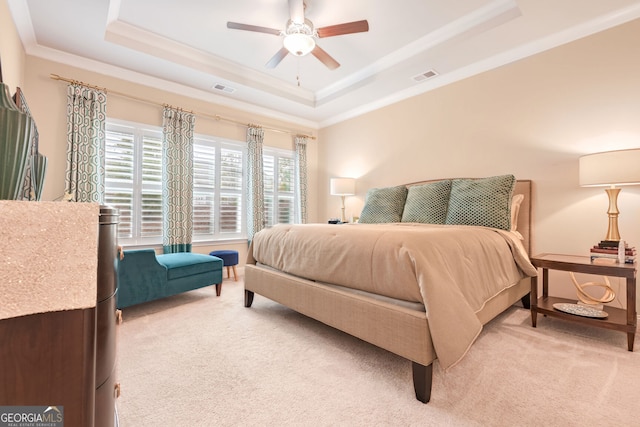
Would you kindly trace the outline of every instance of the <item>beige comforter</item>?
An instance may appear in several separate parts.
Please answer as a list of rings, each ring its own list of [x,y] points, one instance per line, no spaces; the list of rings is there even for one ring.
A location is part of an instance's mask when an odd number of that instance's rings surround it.
[[[334,225],[323,224],[279,225],[261,231],[254,236],[248,262],[256,261],[293,275],[361,290],[393,298],[424,304],[434,347],[441,366],[446,370],[462,358],[483,328],[476,314],[488,300],[503,290],[518,283],[524,277],[536,275],[536,270],[531,264],[521,243],[514,233],[482,227],[394,223],[390,224],[356,224]]]

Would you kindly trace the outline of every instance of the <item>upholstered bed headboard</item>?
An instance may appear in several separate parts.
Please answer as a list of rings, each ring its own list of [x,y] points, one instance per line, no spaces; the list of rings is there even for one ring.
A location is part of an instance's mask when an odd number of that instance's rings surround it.
[[[516,180],[515,189],[514,187],[513,195],[522,194],[524,198],[520,206],[519,214],[517,220],[517,230],[523,237],[523,244],[528,254],[531,254],[532,246],[531,242],[532,230],[532,180]],[[440,181],[452,178],[445,178],[441,179],[427,180],[405,184],[408,186],[419,185],[427,183]]]

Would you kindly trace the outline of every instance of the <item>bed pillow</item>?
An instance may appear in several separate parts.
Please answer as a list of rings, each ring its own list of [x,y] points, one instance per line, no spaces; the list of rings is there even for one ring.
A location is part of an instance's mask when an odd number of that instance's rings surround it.
[[[482,226],[506,230],[511,230],[511,205],[513,192],[515,185],[515,178],[512,174],[478,179],[453,179],[446,220],[445,224]]]
[[[521,204],[524,199],[524,194],[516,194],[512,196],[511,209],[511,231],[517,231],[517,224],[519,212]]]
[[[367,192],[365,204],[359,219],[359,223],[383,223],[400,222],[402,217],[407,194],[407,189],[405,185],[401,186],[382,188],[375,188],[371,189]]]
[[[420,185],[409,186],[401,222],[411,222],[437,224],[444,224],[446,219],[448,205],[451,186],[451,180],[444,180]]]

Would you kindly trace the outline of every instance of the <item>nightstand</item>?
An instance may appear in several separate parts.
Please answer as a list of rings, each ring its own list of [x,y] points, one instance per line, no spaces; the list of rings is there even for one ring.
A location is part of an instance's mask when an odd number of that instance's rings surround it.
[[[541,254],[531,257],[532,264],[537,268],[542,270],[542,296],[538,299],[538,277],[531,277],[531,306],[532,326],[536,328],[537,314],[540,313],[549,316],[585,324],[591,326],[619,331],[627,333],[628,350],[633,351],[635,334],[637,327],[636,300],[636,264],[597,264],[590,261],[590,256],[580,256],[553,254]],[[548,274],[549,269],[554,270],[605,276],[626,278],[626,310],[608,306],[604,308],[608,315],[605,319],[587,317],[566,313],[556,309],[552,306],[557,303],[575,303],[576,300],[548,296],[549,283]]]

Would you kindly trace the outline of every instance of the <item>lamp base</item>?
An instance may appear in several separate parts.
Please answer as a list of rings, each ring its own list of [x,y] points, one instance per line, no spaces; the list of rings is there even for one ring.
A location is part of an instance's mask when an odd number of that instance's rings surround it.
[[[617,205],[617,198],[621,188],[616,188],[612,187],[605,190],[607,193],[609,198],[608,221],[608,227],[607,234],[605,240],[620,241],[620,236],[618,226],[618,217],[619,213]]]
[[[341,212],[341,222],[344,223],[346,222],[345,211],[345,195],[341,196],[342,201]]]

